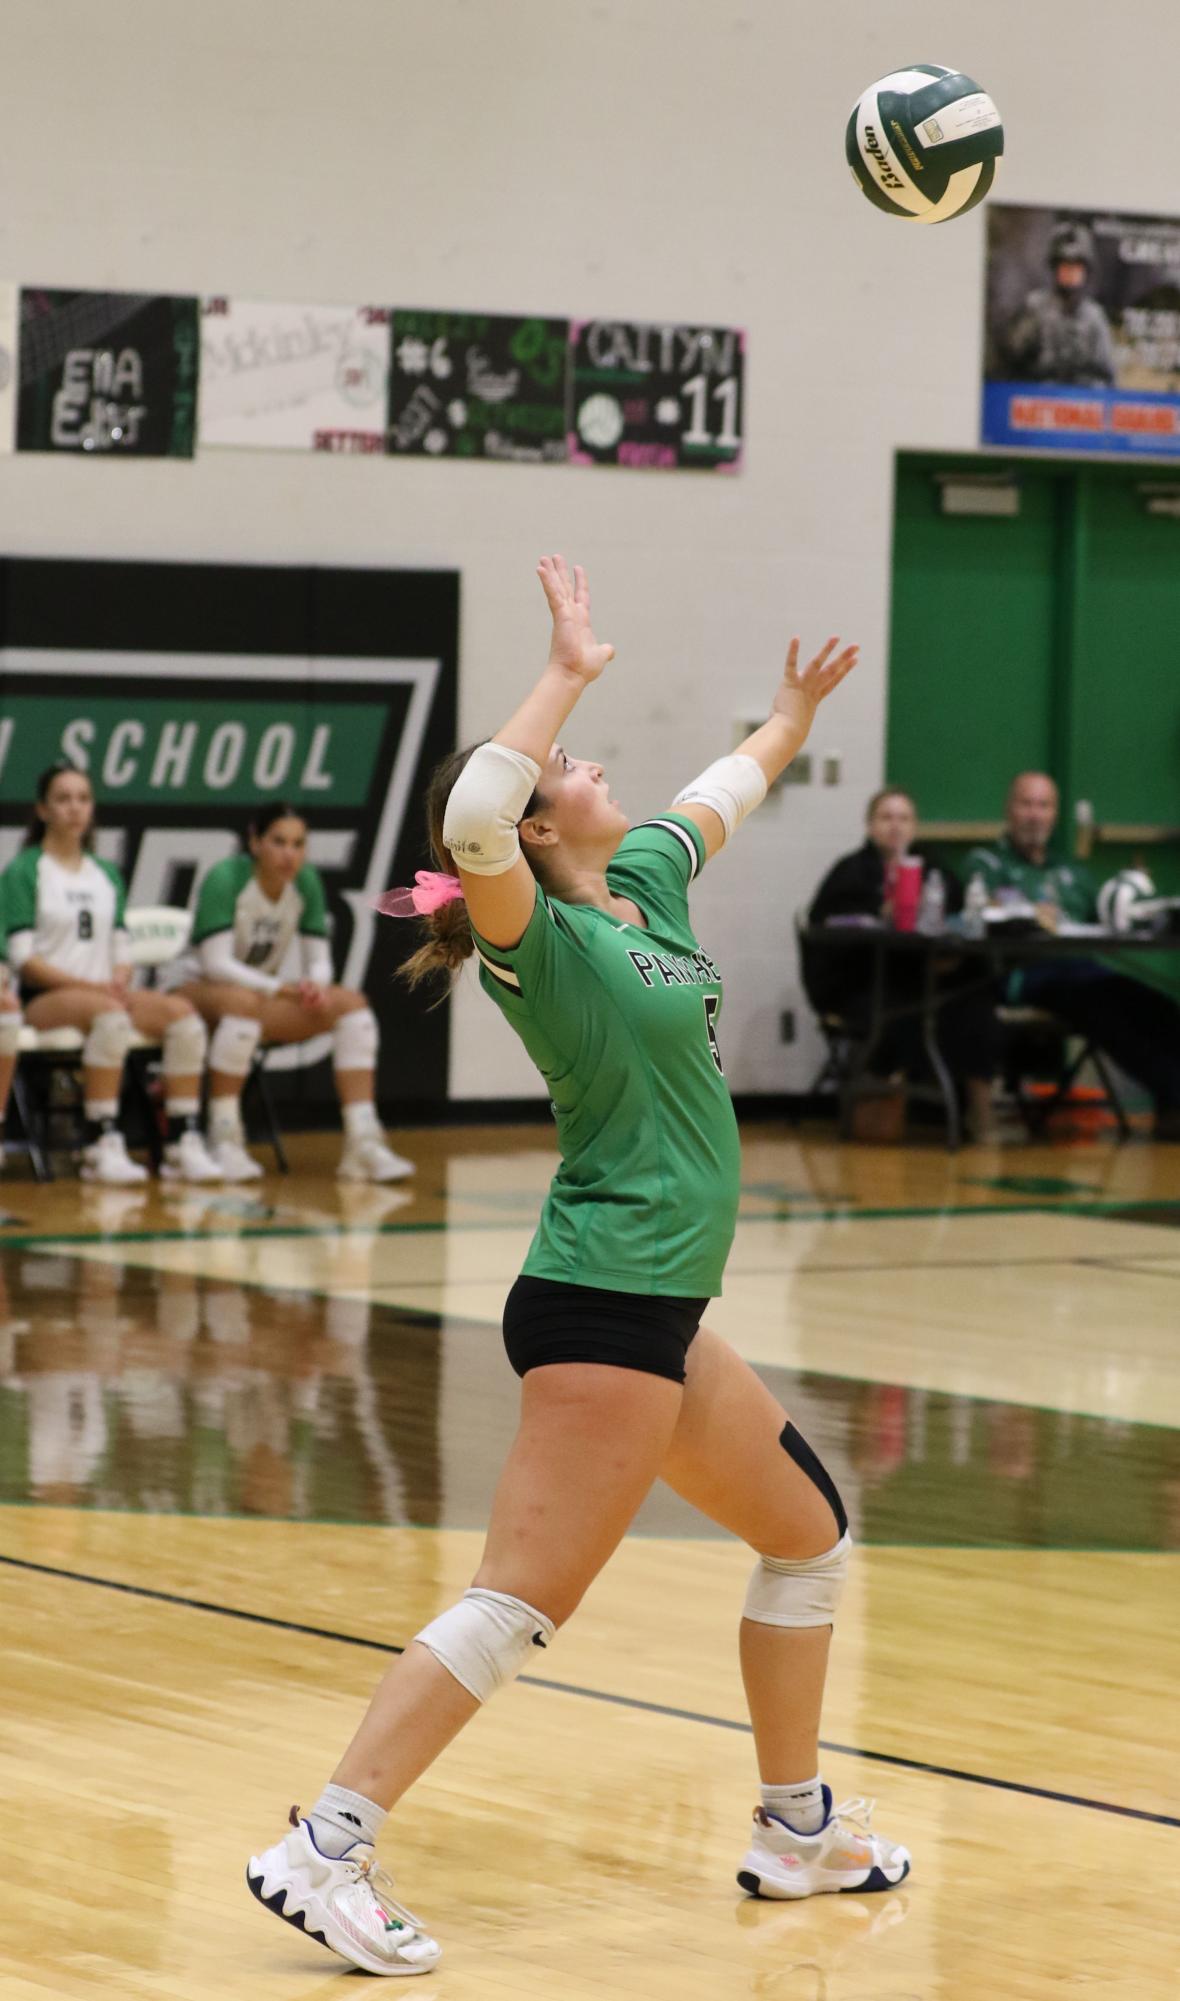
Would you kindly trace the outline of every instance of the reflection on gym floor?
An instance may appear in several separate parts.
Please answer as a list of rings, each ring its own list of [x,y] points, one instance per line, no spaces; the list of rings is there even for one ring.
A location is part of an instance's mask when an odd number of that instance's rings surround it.
[[[365,1295],[365,1258],[375,1239],[362,1230],[349,1242],[349,1285],[331,1296],[27,1248],[0,1252],[0,1501],[167,1513],[455,1527],[479,1526],[515,1419],[518,1391],[494,1325],[376,1303]],[[763,1373],[833,1472],[848,1504],[855,1534],[867,1542],[1150,1550],[1180,1548],[1180,1435],[1174,1430],[887,1384],[769,1368]],[[709,1528],[667,1491],[657,1488],[636,1524],[641,1533],[701,1535]]]

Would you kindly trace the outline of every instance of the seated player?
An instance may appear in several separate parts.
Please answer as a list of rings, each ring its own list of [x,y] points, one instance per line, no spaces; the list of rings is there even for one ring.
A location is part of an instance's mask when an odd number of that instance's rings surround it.
[[[241,1090],[260,1043],[299,1043],[331,1033],[336,1084],[344,1122],[345,1144],[338,1172],[345,1179],[387,1183],[413,1173],[413,1165],[387,1146],[372,1099],[378,1050],[378,1024],[362,993],[334,984],[322,879],[306,859],[307,825],[301,813],[282,801],[259,807],[249,825],[247,851],[214,865],[200,886],[191,949],[166,970],[167,984],[194,1004],[211,1029],[209,1136],[215,1160],[227,1181],[259,1178],[264,1170],[246,1149],[240,1106]],[[279,972],[294,940],[299,939],[301,978],[286,982]]]
[[[1021,968],[1013,977],[1012,999],[1052,1011],[1077,1032],[1093,1039],[1123,1070],[1146,1087],[1155,1101],[1154,1137],[1180,1141],[1180,1008],[1167,996],[1137,979],[1110,970],[1096,959],[1080,956]],[[979,873],[993,898],[1007,889],[1020,892],[1035,907],[1042,923],[1053,929],[1061,915],[1078,922],[1095,921],[1097,885],[1086,865],[1057,857],[1051,846],[1060,801],[1055,781],[1045,773],[1025,772],[1013,778],[1007,794],[1005,831],[996,841],[972,849],[964,866],[968,877]]]
[[[94,796],[86,772],[59,762],[40,775],[28,844],[4,873],[4,901],[9,963],[19,978],[28,1024],[42,1031],[70,1027],[84,1034],[82,1060],[87,1142],[81,1157],[82,1179],[118,1186],[146,1181],[148,1171],[131,1159],[117,1121],[125,1057],[134,1031],[161,1042],[168,1136],[161,1178],[201,1183],[221,1178],[199,1131],[200,1085],[208,1039],[202,1022],[188,1001],[153,990],[133,990],[128,936],[123,926],[125,891],[118,869],[90,854],[95,824]]]
[[[982,1144],[995,1138],[992,1091],[1001,1053],[1001,1036],[995,1013],[996,993],[980,984],[979,968],[949,958],[939,974],[938,1042],[944,1061],[966,1096],[968,1128],[973,1139]],[[888,865],[909,855],[918,823],[914,801],[900,788],[886,787],[871,797],[866,810],[866,838],[861,847],[837,861],[822,881],[808,915],[812,925],[822,925],[835,916],[884,914]],[[918,959],[891,954],[885,965],[885,1006],[912,1010],[889,1024],[868,1059],[872,1074],[918,1073],[926,1064],[919,1007],[924,972]],[[862,954],[811,946],[803,950],[803,980],[808,997],[818,1013],[839,1014],[854,1034],[864,1034],[869,1027],[870,1007]],[[962,891],[952,872],[943,869],[951,909],[961,907]],[[932,864],[922,857],[924,876]]]

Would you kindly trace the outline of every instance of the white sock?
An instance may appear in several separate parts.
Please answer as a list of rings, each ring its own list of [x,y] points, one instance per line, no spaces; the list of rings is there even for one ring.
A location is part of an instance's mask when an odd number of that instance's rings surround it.
[[[383,1139],[383,1133],[374,1105],[370,1100],[342,1105],[342,1118],[346,1138],[352,1141],[370,1138]]]
[[[225,1142],[244,1143],[244,1132],[241,1119],[239,1100],[235,1097],[214,1097],[210,1098],[208,1128],[210,1143],[216,1145]]]
[[[812,1835],[820,1832],[825,1822],[825,1808],[822,1783],[818,1776],[811,1781],[785,1785],[764,1785],[760,1787],[762,1803],[766,1812],[786,1822],[795,1832],[805,1835]]]
[[[328,1784],[306,1818],[311,1825],[315,1840],[322,1853],[334,1859],[338,1858],[359,1841],[375,1843],[388,1812],[366,1797],[334,1784]]]
[[[118,1114],[118,1104],[116,1100],[102,1101],[86,1099],[83,1104],[84,1115],[87,1120],[98,1126],[115,1126]]]

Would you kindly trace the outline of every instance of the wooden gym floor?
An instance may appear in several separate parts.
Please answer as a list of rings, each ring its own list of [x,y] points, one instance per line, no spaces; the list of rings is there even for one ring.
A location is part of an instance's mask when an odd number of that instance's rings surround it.
[[[1175,1889],[1180,1852],[1180,1148],[1097,1143],[995,1152],[838,1148],[826,1132],[757,1126],[746,1134],[743,1210],[726,1293],[708,1316],[765,1373],[839,1481],[860,1546],[834,1645],[823,1767],[838,1796],[876,1794],[878,1824],[914,1849],[914,1873],[899,1892],[780,1905],[745,1901],[732,1880],[756,1792],[733,1641],[750,1557],[658,1490],[545,1666],[497,1699],[398,1811],[383,1847],[404,1895],[444,1940],[443,1966],[413,1986],[419,2001],[755,1996],[781,2001],[1042,2001],[1072,1993],[1175,2001],[1179,1960]],[[294,1142],[294,1173],[239,1191],[131,1194],[0,1178],[0,1785],[6,1821],[0,1991],[5,2001],[119,1997],[317,2001],[341,1990],[342,1964],[260,1912],[241,1883],[244,1858],[318,1791],[386,1658],[468,1581],[517,1400],[496,1324],[552,1164],[544,1126],[398,1134],[421,1168],[409,1193],[338,1187],[327,1138]]]

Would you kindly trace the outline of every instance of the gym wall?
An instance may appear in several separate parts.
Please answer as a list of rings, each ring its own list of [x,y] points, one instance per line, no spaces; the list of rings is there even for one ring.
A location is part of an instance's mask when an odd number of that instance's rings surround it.
[[[657,809],[770,701],[788,635],[859,637],[864,663],[816,727],[813,770],[838,752],[840,783],[783,788],[699,887],[698,927],[728,977],[722,1045],[734,1090],[776,1092],[805,1084],[815,1061],[793,960],[792,917],[830,858],[859,839],[863,801],[884,774],[893,477],[897,450],[969,451],[976,440],[982,285],[982,216],[929,230],[883,218],[856,194],[842,156],[844,120],[859,88],[904,60],[958,62],[994,93],[1010,135],[997,193],[1005,200],[1166,210],[1175,184],[1171,77],[1179,36],[1173,0],[1130,0],[1117,17],[1075,0],[1041,0],[1033,38],[1025,0],[931,12],[904,0],[883,13],[843,0],[818,11],[778,0],[599,0],[581,9],[524,0],[438,0],[416,10],[384,0],[172,0],[62,0],[25,11],[0,73],[0,112],[9,162],[0,212],[0,273],[24,282],[742,325],[747,331],[746,467],[736,476],[257,453],[116,464],[23,455],[0,460],[0,554],[459,571],[461,578],[459,733],[466,740],[499,724],[544,656],[546,621],[532,566],[540,550],[562,548],[591,566],[597,620],[619,657],[567,733],[576,750],[599,757],[635,818]],[[540,1095],[525,1055],[468,981],[454,1011],[449,1090],[458,1098]],[[779,1042],[780,1013],[794,1006],[804,1035],[789,1049]],[[1137,57],[1134,91],[1110,88],[1121,55]],[[944,637],[951,676],[958,652],[953,620]]]

